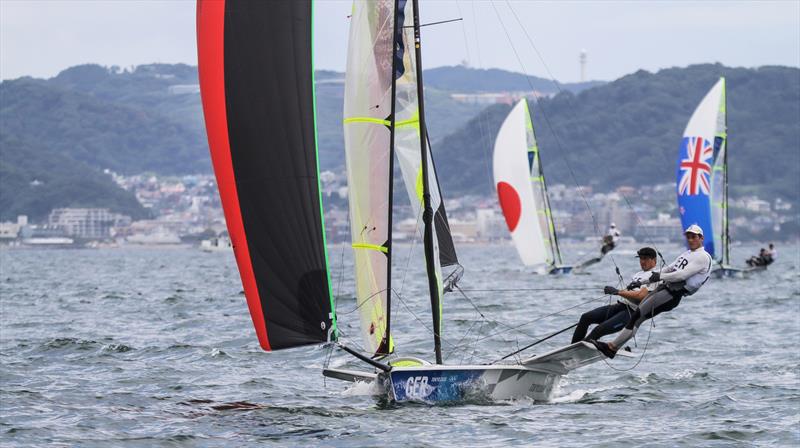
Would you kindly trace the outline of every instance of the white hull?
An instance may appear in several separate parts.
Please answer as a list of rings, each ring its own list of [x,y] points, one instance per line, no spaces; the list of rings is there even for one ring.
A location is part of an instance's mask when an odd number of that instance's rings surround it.
[[[376,381],[390,399],[397,402],[414,401],[433,403],[449,403],[474,400],[503,400],[527,398],[537,401],[546,401],[550,400],[563,375],[574,369],[602,360],[603,356],[591,344],[579,342],[541,355],[526,359],[519,364],[507,365],[438,365],[425,364],[412,366],[392,367],[391,371],[374,374],[340,370],[327,370],[325,376],[351,381]]]

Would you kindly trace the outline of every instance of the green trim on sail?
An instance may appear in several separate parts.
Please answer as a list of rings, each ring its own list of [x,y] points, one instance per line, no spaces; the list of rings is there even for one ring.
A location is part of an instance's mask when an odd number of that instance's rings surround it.
[[[327,279],[331,310],[332,332],[332,340],[338,339],[338,328],[335,307],[335,299],[332,287],[332,282],[330,272],[330,265],[327,246],[324,215],[322,196],[322,185],[320,184],[318,136],[317,119],[316,91],[314,57],[315,55],[315,37],[314,30],[315,2],[311,0],[311,72],[312,92],[313,124],[314,130],[315,156],[319,201],[321,225],[322,225],[323,249],[325,257]]]
[[[549,248],[550,254],[546,257],[549,264],[561,263],[561,256],[558,244],[554,221],[551,212],[549,198],[547,194],[546,183],[540,158],[540,153],[530,112],[529,106],[527,100],[523,100],[525,115],[525,121],[526,131],[531,138],[529,143],[528,154],[533,153],[533,165],[538,171],[538,176],[531,175],[530,181],[542,185],[535,188],[541,188],[541,198],[544,203],[544,209],[537,209],[538,214],[543,214],[545,218],[547,229],[547,235],[542,234],[542,238]]]

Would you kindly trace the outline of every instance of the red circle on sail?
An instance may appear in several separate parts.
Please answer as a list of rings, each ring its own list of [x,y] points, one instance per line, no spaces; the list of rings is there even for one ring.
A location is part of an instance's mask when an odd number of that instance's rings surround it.
[[[508,227],[511,232],[515,230],[519,222],[521,214],[521,201],[518,193],[511,185],[505,182],[499,182],[497,185],[497,190],[500,204]]]

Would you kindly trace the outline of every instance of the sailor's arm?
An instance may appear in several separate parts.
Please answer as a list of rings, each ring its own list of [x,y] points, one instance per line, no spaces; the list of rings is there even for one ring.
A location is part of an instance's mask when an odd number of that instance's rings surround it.
[[[618,295],[624,298],[638,303],[646,297],[650,293],[646,287],[642,287],[634,291],[626,290],[619,290]]]
[[[672,272],[673,272],[677,269],[674,266],[670,265],[665,267],[659,272],[662,274]]]
[[[672,282],[683,281],[694,275],[699,273],[708,267],[709,261],[706,256],[701,255],[699,256],[689,257],[687,266],[681,270],[667,273],[661,272],[660,279],[670,283]]]

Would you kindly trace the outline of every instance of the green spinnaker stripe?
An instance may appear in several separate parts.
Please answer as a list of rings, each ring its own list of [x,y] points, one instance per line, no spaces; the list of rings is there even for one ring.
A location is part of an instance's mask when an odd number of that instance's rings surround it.
[[[352,246],[355,249],[366,249],[379,251],[384,253],[388,253],[388,248],[384,246],[374,244],[362,243],[353,243]]]
[[[323,241],[323,248],[325,256],[326,270],[326,275],[328,284],[331,312],[330,314],[333,328],[332,333],[334,340],[338,339],[338,330],[335,307],[335,299],[332,288],[332,284],[330,272],[330,266],[327,247],[323,204],[322,197],[322,187],[320,183],[318,139],[317,124],[317,116],[315,83],[314,46],[315,38],[314,31],[315,1],[311,0],[311,61],[312,101],[315,151],[315,155],[319,202]]]

